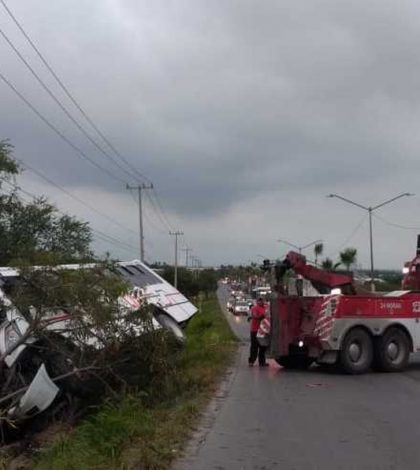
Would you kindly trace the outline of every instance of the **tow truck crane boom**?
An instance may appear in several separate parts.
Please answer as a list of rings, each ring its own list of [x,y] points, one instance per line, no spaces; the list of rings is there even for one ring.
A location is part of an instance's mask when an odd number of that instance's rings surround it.
[[[283,276],[289,269],[293,269],[294,272],[309,280],[319,292],[325,294],[330,293],[331,289],[340,288],[342,292],[348,295],[353,295],[356,293],[353,282],[353,276],[350,274],[343,274],[325,270],[312,265],[307,264],[305,256],[299,253],[292,251],[290,251],[282,262],[276,266],[276,278],[279,285],[281,285]]]

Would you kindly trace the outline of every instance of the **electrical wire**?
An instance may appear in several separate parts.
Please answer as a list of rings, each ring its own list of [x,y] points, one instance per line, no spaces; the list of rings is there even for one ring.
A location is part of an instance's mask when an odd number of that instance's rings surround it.
[[[102,240],[117,246],[120,248],[124,249],[128,252],[133,253],[133,251],[137,252],[138,248],[134,247],[134,246],[116,239],[101,231],[97,229],[93,228],[91,228],[92,231],[97,237],[102,239]]]
[[[402,229],[407,230],[409,230],[420,231],[420,227],[412,226],[407,226],[400,224],[391,222],[378,215],[374,213],[373,212],[373,216],[377,219],[381,221],[385,224],[393,227]]]
[[[150,179],[131,164],[115,147],[88,115],[53,69],[12,12],[4,0],[0,0],[0,2],[8,14],[35,52],[39,58],[57,82],[66,95],[82,115],[95,131],[114,153],[119,158],[127,165],[131,172],[129,172],[123,167],[90,136],[90,135],[71,114],[43,81],[18,50],[4,32],[0,28],[0,33],[12,49],[29,70],[43,88],[67,116],[99,151],[116,165],[122,171],[132,178],[134,173],[139,177],[151,183]],[[0,73],[0,77],[35,114],[62,139],[76,151],[79,156],[85,158],[92,164],[112,178],[124,183],[125,181],[115,175],[108,170],[97,163],[78,147],[74,144],[55,126],[32,105],[12,84],[4,75]],[[154,198],[149,198],[154,210],[158,215],[164,225],[168,227],[169,231],[173,230],[173,225],[169,220],[158,195],[157,191],[153,188],[153,194]]]
[[[367,217],[367,214],[364,214],[362,218],[351,233],[341,245],[333,253],[328,255],[328,257],[333,258],[349,243],[357,233],[363,225]]]
[[[146,206],[145,205],[144,215],[147,222],[151,227],[159,233],[164,235],[168,235],[168,232],[160,227],[153,219],[149,213],[149,208]]]
[[[153,211],[156,216],[160,221],[165,228],[166,231],[173,231],[173,227],[168,222],[162,214],[161,210],[158,206],[156,201],[154,197],[152,197],[156,190],[152,189],[152,193],[147,193],[147,198]]]
[[[152,204],[152,201],[148,193],[148,192],[144,193],[147,195],[144,214],[149,223],[149,224],[153,226],[155,230],[162,234],[167,235],[168,235],[168,230],[161,218],[158,218],[159,213],[156,210]],[[165,225],[165,228],[163,228],[157,224],[162,223]],[[152,219],[152,215],[156,217]]]
[[[92,137],[74,117],[45,83],[20,52],[0,27],[0,34],[15,53],[31,73],[44,90],[63,112],[79,130],[100,152],[122,171],[131,178],[133,178],[132,173],[127,170],[116,160],[95,141]]]
[[[132,250],[138,250],[131,245],[125,242],[119,240],[97,229],[90,227],[91,231],[95,233],[104,239],[111,244],[118,245],[119,248],[128,249],[132,252]],[[35,200],[39,199],[39,197],[32,193],[22,188],[16,184],[12,183],[6,179],[0,177],[0,180],[7,184],[14,190],[18,191],[23,194]],[[57,208],[54,208],[62,215],[67,216],[69,215]],[[28,201],[21,196],[27,203]]]
[[[51,185],[55,187],[62,192],[73,199],[89,209],[107,220],[122,229],[130,232],[137,235],[136,231],[130,228],[124,226],[114,219],[108,215],[100,211],[93,206],[69,191],[60,185],[56,183],[48,177],[25,162],[20,159],[16,159],[22,166],[35,174],[44,180]]]
[[[37,110],[33,104],[17,90],[11,82],[0,72],[0,77],[6,84],[37,116],[61,138],[77,152],[79,156],[82,156],[99,169],[107,173],[108,175],[122,183],[126,182],[112,173],[107,169],[101,166],[87,155],[78,147],[69,140],[65,135]],[[170,231],[173,229],[158,198],[157,192],[153,188],[153,193],[155,197],[156,203],[151,196],[149,199],[155,211],[163,224],[167,226]],[[50,183],[57,187],[59,185],[50,181]],[[48,178],[44,175],[40,176],[45,179]],[[69,194],[69,193],[61,188],[58,188]],[[0,34],[2,34],[2,30],[0,28]],[[57,102],[61,108],[62,107],[59,102]],[[35,171],[32,167],[31,171]],[[53,94],[52,97],[56,100]],[[76,125],[80,126],[76,122]],[[71,197],[75,197],[72,194]]]
[[[125,163],[130,170],[138,175],[142,179],[150,183],[152,182],[148,177],[136,169],[115,147],[99,128],[82,107],[48,62],[20,23],[7,5],[4,0],[0,0],[1,3],[5,10],[37,55],[44,65],[73,104],[85,119],[95,131],[114,153],[116,155]]]
[[[160,198],[155,188],[156,187],[153,187],[152,192],[153,197],[162,216],[170,230],[173,230],[174,225],[171,222],[166,214],[166,213],[160,200]]]
[[[109,170],[103,167],[90,157],[82,150],[69,139],[36,108],[4,75],[4,74],[0,72],[0,79],[23,101],[32,111],[36,116],[40,119],[55,133],[72,148],[81,159],[87,160],[93,165],[100,170],[104,172],[113,179],[125,184],[125,180],[118,177]]]
[[[158,194],[155,188],[153,186],[152,191],[153,197],[149,198],[156,210],[156,204],[158,209],[156,211],[159,215],[160,213],[160,217],[164,224],[168,227],[169,231],[175,231],[173,227],[175,226],[171,223],[171,222],[168,217]],[[188,244],[189,244],[185,239],[185,234],[183,234],[184,242]],[[182,224],[178,224],[179,227]]]

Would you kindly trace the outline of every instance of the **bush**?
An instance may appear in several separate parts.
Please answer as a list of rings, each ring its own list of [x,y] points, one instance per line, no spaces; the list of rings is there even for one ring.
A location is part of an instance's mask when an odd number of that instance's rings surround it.
[[[65,375],[65,379],[59,381],[60,395],[56,400],[67,400],[68,394],[77,401],[78,408],[83,410],[108,398],[117,399],[121,392],[128,393],[142,391],[148,396],[158,397],[166,395],[173,385],[173,378],[176,372],[176,359],[179,348],[174,338],[162,329],[154,330],[151,311],[145,306],[134,312],[123,308],[120,299],[128,287],[119,278],[113,275],[112,263],[105,263],[94,268],[69,271],[46,268],[41,270],[22,269],[20,281],[7,289],[8,296],[26,321],[27,331],[8,349],[8,354],[21,343],[31,340],[12,367],[2,366],[0,371],[3,375],[0,395],[4,417],[17,403],[25,390],[15,395],[10,395],[31,383],[38,368],[44,364],[52,380]],[[66,322],[56,323],[45,321],[58,312],[67,316]],[[4,431],[9,429],[8,420],[4,420]],[[0,367],[4,361],[5,355],[0,360]],[[12,307],[3,305],[6,310]]]

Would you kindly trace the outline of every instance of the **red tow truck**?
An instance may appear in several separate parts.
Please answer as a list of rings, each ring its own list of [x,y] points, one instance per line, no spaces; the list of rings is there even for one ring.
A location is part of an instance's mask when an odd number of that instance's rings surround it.
[[[338,364],[346,372],[352,374],[362,374],[373,368],[383,371],[394,372],[404,370],[408,362],[410,353],[420,351],[420,237],[419,235],[416,257],[406,265],[406,273],[403,279],[402,290],[381,295],[357,289],[352,274],[345,274],[324,270],[307,263],[304,255],[291,251],[282,262],[274,266],[276,281],[276,287],[271,300],[271,354],[279,364],[286,368],[305,368],[314,362],[321,364]],[[319,296],[310,296],[287,295],[283,286],[284,275],[290,269],[310,281],[320,294]]]

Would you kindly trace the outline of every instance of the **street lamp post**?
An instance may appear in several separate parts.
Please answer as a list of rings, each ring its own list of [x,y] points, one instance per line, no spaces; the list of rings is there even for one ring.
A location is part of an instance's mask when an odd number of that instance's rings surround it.
[[[316,240],[306,245],[302,246],[298,246],[294,244],[282,239],[279,239],[276,241],[281,242],[294,248],[298,250],[301,254],[303,250],[312,246],[318,243],[322,243],[322,240]]]
[[[330,194],[326,197],[333,198],[337,198],[362,209],[367,211],[369,215],[369,229],[370,251],[370,277],[371,291],[375,291],[374,282],[374,270],[373,247],[373,238],[372,217],[372,213],[376,210],[403,197],[410,196],[414,196],[414,194],[406,192],[398,195],[379,204],[375,206],[368,206],[368,207],[336,194]]]

